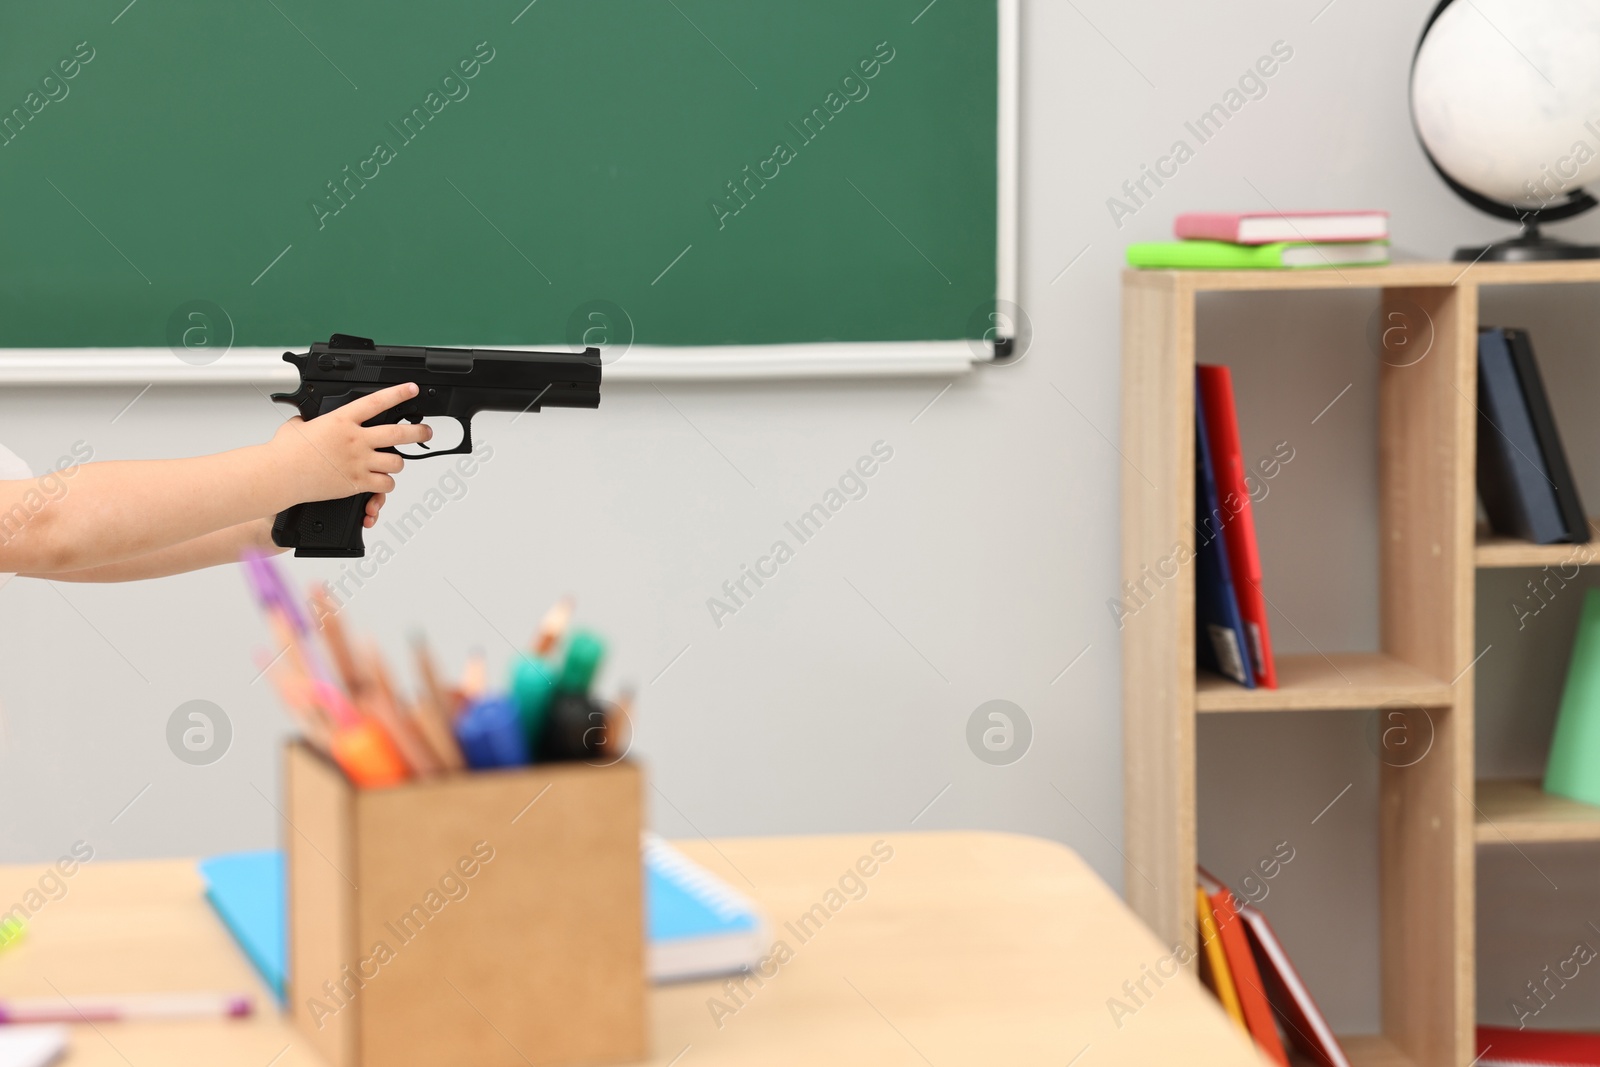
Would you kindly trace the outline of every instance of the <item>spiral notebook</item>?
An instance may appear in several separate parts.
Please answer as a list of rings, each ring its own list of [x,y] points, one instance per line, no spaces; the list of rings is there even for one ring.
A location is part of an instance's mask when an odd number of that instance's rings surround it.
[[[649,943],[646,959],[653,982],[680,981],[734,973],[754,966],[766,950],[764,926],[752,903],[655,834],[645,834],[642,841]],[[219,855],[198,864],[208,899],[264,981],[282,1002],[286,969],[286,943],[283,854],[277,849]]]

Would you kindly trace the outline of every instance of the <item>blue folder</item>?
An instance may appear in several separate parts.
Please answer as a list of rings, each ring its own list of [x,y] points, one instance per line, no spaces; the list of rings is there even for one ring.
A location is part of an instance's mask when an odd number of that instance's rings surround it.
[[[646,835],[643,845],[647,915],[649,971],[653,981],[666,982],[732,973],[754,966],[765,950],[762,923],[752,904],[655,835]],[[199,871],[206,884],[206,896],[259,974],[280,1000],[284,1000],[287,950],[284,861],[279,849],[224,854],[200,861]]]

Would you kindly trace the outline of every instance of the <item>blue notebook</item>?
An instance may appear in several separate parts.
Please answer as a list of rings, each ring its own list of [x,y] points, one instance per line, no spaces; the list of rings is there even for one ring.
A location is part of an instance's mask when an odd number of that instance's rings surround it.
[[[649,941],[647,957],[650,976],[656,982],[680,981],[737,972],[754,966],[766,950],[762,921],[749,901],[654,834],[647,834],[642,841]],[[251,962],[281,1002],[284,997],[287,949],[283,854],[276,849],[220,855],[199,863],[208,899]]]

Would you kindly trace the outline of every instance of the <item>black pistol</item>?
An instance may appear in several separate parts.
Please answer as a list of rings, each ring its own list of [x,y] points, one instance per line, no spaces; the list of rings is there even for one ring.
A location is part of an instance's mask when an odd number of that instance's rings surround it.
[[[295,406],[308,421],[369,394],[397,384],[415,382],[419,393],[364,424],[419,422],[430,417],[455,418],[463,428],[462,441],[452,449],[435,451],[422,444],[420,453],[384,449],[409,459],[424,459],[472,452],[471,419],[482,410],[537,412],[544,406],[598,408],[600,400],[601,366],[599,349],[591,347],[580,353],[502,351],[496,350],[377,346],[369,339],[335,333],[327,343],[314,343],[306,354],[285,353],[283,358],[297,368],[301,381],[296,392],[273,394],[272,400]],[[296,505],[278,514],[271,533],[275,544],[303,557],[364,557],[363,521],[370,492],[344,498]]]

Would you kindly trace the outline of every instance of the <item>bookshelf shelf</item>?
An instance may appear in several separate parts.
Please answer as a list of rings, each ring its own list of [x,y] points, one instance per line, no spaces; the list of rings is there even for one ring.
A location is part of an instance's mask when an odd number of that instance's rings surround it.
[[[1492,534],[1483,526],[1477,527],[1474,552],[1477,568],[1544,567],[1566,568],[1600,563],[1600,519],[1592,517],[1588,520],[1592,533],[1597,539],[1586,544],[1564,544],[1540,545],[1512,538],[1502,537]]]
[[[1201,713],[1377,708],[1398,701],[1422,707],[1447,707],[1452,701],[1451,685],[1393,657],[1380,653],[1334,653],[1326,656],[1319,654],[1277,656],[1278,689],[1248,689],[1218,675],[1202,672],[1196,682],[1196,710]]]
[[[1201,304],[1213,293],[1377,289],[1383,318],[1422,314],[1427,330],[1426,358],[1378,362],[1379,639],[1377,653],[1280,657],[1278,691],[1245,690],[1218,677],[1196,676],[1194,568],[1181,569],[1122,629],[1123,661],[1126,892],[1129,903],[1166,943],[1195,944],[1192,886],[1197,855],[1198,718],[1205,713],[1381,708],[1401,701],[1426,709],[1435,732],[1427,757],[1405,767],[1383,762],[1378,773],[1378,908],[1381,1035],[1347,1039],[1350,1062],[1371,1067],[1461,1067],[1474,1057],[1476,848],[1496,842],[1600,841],[1600,811],[1543,796],[1533,783],[1473,782],[1476,629],[1478,569],[1600,563],[1600,539],[1590,546],[1536,546],[1478,533],[1476,468],[1478,296],[1482,287],[1600,283],[1600,260],[1526,264],[1398,263],[1382,267],[1299,271],[1127,271],[1122,284],[1122,579],[1137,583],[1179,543],[1192,545],[1194,513],[1194,384]]]
[[[1600,808],[1544,793],[1538,780],[1487,780],[1476,783],[1475,839],[1479,845],[1576,842],[1600,842]]]

